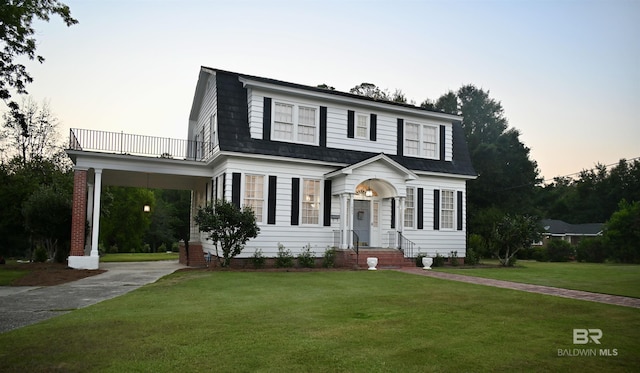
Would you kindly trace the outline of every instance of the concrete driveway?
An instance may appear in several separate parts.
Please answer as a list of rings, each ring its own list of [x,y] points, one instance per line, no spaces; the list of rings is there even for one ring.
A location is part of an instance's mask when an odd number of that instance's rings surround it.
[[[160,278],[184,267],[176,261],[158,261],[152,262],[118,263],[100,263],[100,269],[107,269],[105,273],[61,285],[44,287],[0,287],[0,333],[8,331],[45,320],[84,307],[125,294],[142,286],[156,281]]]

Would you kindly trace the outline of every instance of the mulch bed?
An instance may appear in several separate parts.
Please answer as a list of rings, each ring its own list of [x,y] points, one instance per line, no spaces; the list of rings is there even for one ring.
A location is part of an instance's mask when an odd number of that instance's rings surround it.
[[[0,271],[7,269],[29,271],[26,275],[12,282],[10,286],[48,286],[57,285],[96,275],[104,272],[107,270],[82,270],[69,268],[66,263],[14,263],[8,264],[0,265]]]

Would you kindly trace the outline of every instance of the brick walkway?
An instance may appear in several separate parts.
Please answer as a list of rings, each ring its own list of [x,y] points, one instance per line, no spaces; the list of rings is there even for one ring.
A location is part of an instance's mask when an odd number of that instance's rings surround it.
[[[628,297],[573,290],[544,286],[520,283],[491,279],[427,270],[423,270],[422,268],[415,267],[397,269],[402,272],[436,278],[497,287],[562,297],[616,305],[636,308],[640,308],[640,299]]]

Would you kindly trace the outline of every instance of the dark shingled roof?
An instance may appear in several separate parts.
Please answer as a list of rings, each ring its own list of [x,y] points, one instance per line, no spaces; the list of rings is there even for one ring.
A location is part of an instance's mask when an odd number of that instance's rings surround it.
[[[573,224],[567,223],[561,220],[547,219],[541,220],[541,224],[545,230],[545,232],[554,235],[563,235],[567,234],[578,235],[596,235],[601,233],[603,229],[604,223]]]
[[[218,133],[220,150],[227,151],[287,157],[351,165],[372,157],[380,153],[374,151],[357,151],[324,147],[251,138],[248,122],[248,114],[247,91],[238,78],[244,77],[278,85],[323,92],[356,98],[365,101],[372,101],[372,99],[360,96],[263,78],[244,75],[215,69],[210,69],[216,72]],[[453,121],[453,161],[432,160],[394,155],[387,155],[393,160],[410,170],[454,174],[468,176],[477,176],[471,162],[462,127],[460,121]],[[419,109],[410,105],[398,104],[402,106]]]

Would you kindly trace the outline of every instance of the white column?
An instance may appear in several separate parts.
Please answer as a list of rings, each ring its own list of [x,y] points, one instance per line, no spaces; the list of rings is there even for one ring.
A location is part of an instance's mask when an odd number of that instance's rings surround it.
[[[85,242],[85,252],[84,250],[85,255],[89,255],[91,249],[92,225],[93,203],[94,183],[87,183],[87,199],[86,220],[88,223],[88,228],[85,233],[86,237]]]
[[[348,221],[347,231],[348,237],[348,247],[353,247],[353,235],[351,231],[353,230],[353,223],[354,203],[354,196],[353,194],[349,194],[349,199],[347,215],[350,219]]]
[[[90,256],[95,257],[99,256],[98,246],[99,232],[99,227],[101,207],[100,201],[101,195],[101,181],[102,169],[95,169],[94,174],[95,174],[94,187],[93,210],[92,242],[91,251]]]
[[[348,215],[347,200],[348,194],[344,193],[340,195],[341,201],[341,217],[340,224],[341,236],[340,249],[348,249]]]

